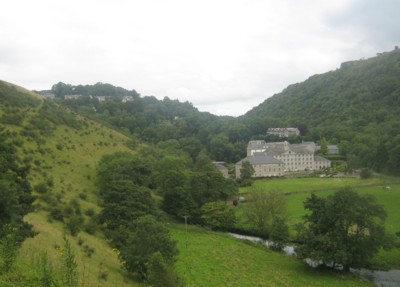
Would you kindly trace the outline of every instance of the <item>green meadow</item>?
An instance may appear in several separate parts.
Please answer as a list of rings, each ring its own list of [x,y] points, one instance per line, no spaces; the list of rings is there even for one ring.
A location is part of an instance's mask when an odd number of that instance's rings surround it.
[[[176,267],[179,272],[189,286],[204,287],[211,286],[284,286],[374,286],[369,282],[356,276],[325,270],[312,269],[303,262],[293,257],[289,257],[281,253],[271,251],[260,243],[252,243],[234,238],[227,234],[209,231],[198,227],[189,225],[186,233],[184,225],[171,223],[169,226],[173,237],[177,241],[180,252]]]
[[[400,232],[400,184],[389,184],[388,182],[393,182],[396,180],[391,180],[376,178],[372,178],[367,180],[363,180],[356,178],[299,178],[297,179],[284,179],[262,180],[254,182],[255,187],[261,188],[267,192],[271,190],[279,190],[286,193],[286,199],[288,214],[289,215],[288,222],[291,236],[295,237],[295,225],[303,220],[306,211],[303,206],[304,201],[308,198],[313,190],[314,190],[316,195],[324,197],[334,193],[334,190],[329,190],[315,191],[322,189],[334,189],[347,186],[352,186],[354,190],[362,194],[368,194],[372,195],[376,198],[378,203],[383,205],[386,211],[387,215],[385,226],[388,233],[393,235],[397,246],[400,242],[400,238],[395,234]],[[396,269],[400,268],[400,248],[395,248],[389,251],[382,250],[376,257],[374,264],[381,268]],[[249,227],[244,218],[241,206],[236,209],[236,214],[238,217],[238,226],[245,229]],[[244,188],[239,191],[242,193],[249,192],[250,188]],[[390,189],[386,189],[385,186],[390,186]],[[241,204],[243,208],[246,203]],[[364,187],[356,187],[358,186],[366,186]]]
[[[246,193],[250,192],[254,188],[261,189],[267,191],[275,190],[279,190],[286,193],[292,192],[309,191],[325,189],[332,189],[344,187],[349,186],[372,185],[377,184],[384,184],[393,180],[388,179],[378,178],[372,178],[365,180],[363,180],[358,177],[331,178],[329,177],[324,178],[314,177],[305,177],[303,178],[280,178],[272,179],[256,180],[251,187],[244,187],[240,188],[240,193]]]

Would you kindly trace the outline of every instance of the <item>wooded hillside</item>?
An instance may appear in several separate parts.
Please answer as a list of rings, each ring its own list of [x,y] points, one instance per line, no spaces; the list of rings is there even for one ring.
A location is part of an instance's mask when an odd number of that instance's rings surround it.
[[[259,126],[259,133],[269,127],[306,126],[309,132],[307,138],[317,141],[324,137],[332,144],[339,144],[342,153],[346,155],[353,167],[367,166],[377,170],[395,173],[400,171],[400,128],[398,124],[400,120],[400,50],[396,50],[380,54],[376,57],[343,63],[339,69],[320,75],[314,75],[304,82],[291,85],[281,92],[266,100],[239,119],[249,128]]]

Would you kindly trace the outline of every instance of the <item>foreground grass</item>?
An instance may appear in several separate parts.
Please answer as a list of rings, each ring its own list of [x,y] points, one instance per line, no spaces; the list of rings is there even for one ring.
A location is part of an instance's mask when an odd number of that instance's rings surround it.
[[[326,270],[318,270],[310,268],[303,262],[280,253],[270,251],[261,245],[243,242],[223,233],[212,232],[193,226],[188,226],[187,235],[183,224],[170,224],[170,228],[173,238],[178,241],[180,253],[176,267],[189,286],[289,286],[374,286],[365,280],[349,274],[343,274]]]

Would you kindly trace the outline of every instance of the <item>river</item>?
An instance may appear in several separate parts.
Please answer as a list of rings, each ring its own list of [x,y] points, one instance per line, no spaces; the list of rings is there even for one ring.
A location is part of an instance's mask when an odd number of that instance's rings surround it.
[[[375,286],[380,287],[400,287],[400,270],[378,271],[371,270],[365,269],[351,269],[351,273],[352,272],[356,273],[374,283]],[[230,235],[238,239],[264,243],[265,245],[270,246],[273,242],[264,240],[258,237],[242,235],[233,233],[227,233]],[[296,256],[295,250],[293,246],[287,246],[282,250],[289,256]],[[314,268],[318,266],[318,263],[310,259],[303,260],[309,265]]]

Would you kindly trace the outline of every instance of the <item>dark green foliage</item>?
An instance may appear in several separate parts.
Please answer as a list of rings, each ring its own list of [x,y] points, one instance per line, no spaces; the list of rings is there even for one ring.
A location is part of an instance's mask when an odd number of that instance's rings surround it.
[[[97,170],[98,176],[97,178],[99,186],[102,191],[106,191],[107,189],[112,187],[114,181],[131,181],[134,185],[143,186],[149,186],[150,184],[151,166],[149,161],[144,157],[127,152],[118,152],[111,155],[107,155],[102,158],[98,166]]]
[[[12,145],[6,143],[4,135],[0,133],[0,228],[0,238],[5,234],[5,226],[11,226],[17,228],[17,241],[21,242],[25,237],[34,235],[30,225],[24,222],[23,218],[28,212],[32,211],[32,205],[34,198],[31,194],[31,186],[27,179],[28,171],[28,167],[18,165],[19,160]]]
[[[13,265],[17,256],[18,251],[19,247],[19,243],[13,230],[9,227],[4,227],[3,234],[1,238],[0,239],[0,275],[9,271]]]
[[[244,161],[243,163],[242,161],[242,166],[240,170],[240,185],[243,186],[251,186],[252,184],[252,177],[254,173],[255,172],[253,167],[250,162],[246,161]]]
[[[344,270],[348,271],[350,267],[357,268],[368,266],[371,259],[378,251],[382,247],[386,247],[390,246],[390,238],[385,235],[384,219],[386,218],[386,214],[382,206],[376,203],[375,197],[366,195],[362,196],[353,191],[349,188],[345,188],[326,198],[317,197],[314,193],[305,202],[303,206],[311,212],[305,216],[305,221],[303,225],[298,226],[299,235],[298,239],[301,244],[297,250],[298,255],[302,257],[307,257],[317,261],[321,261],[325,264],[332,264],[333,269],[338,264],[342,265]]]
[[[371,177],[372,176],[372,172],[367,168],[363,168],[362,170],[361,168],[360,177],[362,179],[367,179]]]
[[[155,287],[182,287],[186,285],[184,283],[172,266],[167,264],[164,259],[160,252],[155,252],[151,257],[149,261],[148,274],[148,283]]]
[[[320,152],[324,155],[326,155],[328,151],[328,145],[327,141],[325,137],[324,136],[321,140],[321,142],[320,147],[321,145]]]
[[[80,215],[74,214],[70,216],[64,221],[67,229],[70,233],[71,236],[75,236],[78,234],[82,227],[84,222],[84,218]]]
[[[289,241],[289,228],[284,217],[275,217],[272,222],[272,225],[270,229],[270,238],[273,242],[272,247],[273,248],[277,250],[281,250],[286,246]]]
[[[227,230],[231,229],[234,225],[236,221],[235,213],[232,207],[229,207],[225,202],[219,201],[221,202],[210,202],[203,205],[201,209],[202,211],[202,218],[205,224],[215,229],[220,230]]]
[[[235,193],[237,191],[237,187],[233,181],[225,178],[210,162],[203,161],[196,163],[194,171],[188,168],[181,167],[177,164],[174,169],[172,163],[162,175],[158,177],[157,185],[164,197],[162,206],[164,210],[171,214],[181,217],[187,215],[191,215],[191,222],[196,223],[201,223],[201,206],[209,202],[226,199],[228,195]],[[179,163],[180,161],[175,162]]]
[[[99,188],[100,204],[102,208],[98,218],[100,223],[105,226],[107,235],[112,241],[113,245],[119,248],[126,246],[127,237],[129,233],[129,226],[131,222],[142,216],[151,214],[157,216],[159,212],[155,203],[151,196],[150,189],[146,186],[150,185],[150,175],[151,169],[148,161],[144,158],[140,156],[127,153],[115,153],[115,154],[103,157],[98,166],[98,174],[97,179]]]
[[[50,218],[55,220],[63,222],[64,218],[64,214],[60,206],[52,206],[49,213]]]
[[[269,238],[273,224],[277,220],[286,218],[287,214],[286,207],[286,202],[285,197],[283,193],[275,190],[268,192],[254,188],[252,188],[251,194],[249,202],[245,203],[244,208],[244,215],[249,224],[254,228],[258,235],[265,239]]]
[[[149,214],[157,214],[156,206],[150,194],[149,190],[145,187],[136,185],[128,180],[119,180],[117,181],[112,181],[109,185],[111,186],[106,190],[102,190],[100,196],[102,201],[101,204],[102,210],[100,214],[100,221],[105,224],[108,229],[113,230],[121,226],[127,226],[134,220],[142,216]]]
[[[46,193],[48,190],[48,185],[45,183],[40,183],[34,186],[34,191],[35,191],[42,194]]]
[[[172,265],[175,261],[178,254],[178,250],[175,242],[170,238],[168,230],[163,224],[150,215],[146,215],[137,219],[133,223],[133,227],[128,235],[127,245],[121,249],[120,257],[122,258],[124,266],[128,271],[137,273],[145,281],[148,277],[148,267],[152,258],[156,253],[160,253],[163,262],[168,265]]]

